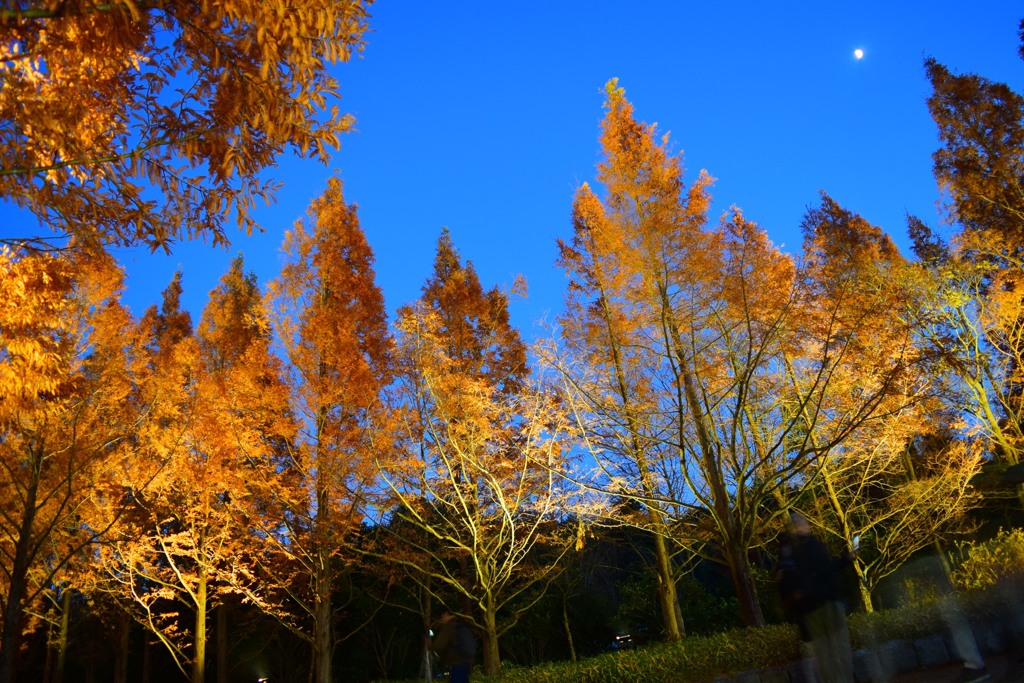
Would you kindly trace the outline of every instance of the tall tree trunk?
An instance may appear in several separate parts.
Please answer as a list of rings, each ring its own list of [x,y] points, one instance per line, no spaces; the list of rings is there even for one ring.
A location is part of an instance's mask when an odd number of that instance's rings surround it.
[[[314,633],[313,647],[315,678],[316,683],[332,683],[332,663],[331,602],[330,555],[324,550],[320,550],[318,574],[315,578]]]
[[[54,629],[56,628],[52,622],[48,622],[47,631],[47,641],[46,656],[44,662],[44,666],[41,679],[43,683],[53,683],[53,674],[55,654],[52,646]]]
[[[671,345],[677,365],[677,383],[681,381],[683,404],[679,406],[680,413],[679,436],[681,453],[683,449],[683,413],[688,411],[696,432],[705,477],[710,488],[715,520],[718,527],[720,548],[728,563],[739,603],[741,615],[745,625],[759,627],[765,624],[754,583],[745,543],[741,544],[736,540],[744,537],[733,509],[734,505],[723,476],[721,446],[713,438],[698,396],[698,379],[695,375],[673,312],[666,283],[658,286],[667,335],[666,341]]]
[[[760,605],[747,552],[744,548],[737,547],[732,542],[727,550],[730,571],[737,594],[741,616],[745,625],[752,627],[761,627],[765,625],[765,621]]]
[[[318,410],[317,417],[315,493],[316,499],[316,510],[312,528],[316,565],[313,572],[313,613],[314,629],[312,646],[313,662],[311,678],[316,683],[332,683],[333,636],[331,631],[332,611],[332,559],[328,541],[332,532],[331,500],[330,485],[326,472],[327,466],[324,439],[324,431],[328,416],[328,408],[322,405]],[[320,378],[325,377],[326,367],[322,362],[319,366]],[[326,302],[327,292],[321,291],[321,296]]]
[[[194,654],[192,672],[192,683],[204,683],[205,677],[206,642],[207,635],[208,579],[204,571],[200,573],[196,594],[196,619],[194,639]]]
[[[228,627],[228,617],[226,605],[222,604],[215,609],[216,619],[217,668],[217,683],[229,683],[229,668]]]
[[[676,608],[677,600],[674,574],[665,538],[668,530],[660,508],[648,507],[648,514],[653,527],[655,547],[655,567],[659,607],[666,639],[670,642],[676,642],[682,639],[684,630],[681,614]],[[609,346],[615,375],[616,387],[625,415],[631,442],[632,456],[636,463],[644,495],[653,500],[658,496],[640,435],[638,420],[633,409],[613,319],[606,305],[607,301],[602,290],[601,299],[606,324],[611,342]]]
[[[675,581],[675,577],[666,539],[661,533],[655,533],[654,538],[655,545],[657,590],[659,609],[662,615],[662,621],[666,631],[665,636],[669,642],[677,642],[685,636],[685,629],[679,608]]]
[[[127,612],[122,611],[118,618],[117,643],[114,667],[114,674],[113,683],[127,683],[128,679],[128,665],[130,646],[130,638],[132,622],[130,616]]]
[[[485,630],[483,647],[484,661],[484,674],[488,676],[497,675],[500,671],[501,665],[499,643],[496,622],[496,611],[491,596],[486,596],[483,613],[483,617]]]
[[[3,613],[3,623],[0,635],[0,683],[15,683],[15,657],[20,643],[22,611],[22,604],[27,592],[30,561],[30,549],[36,511],[36,499],[38,487],[38,471],[33,471],[22,502],[24,517],[20,526],[9,580],[7,601]],[[34,463],[34,469],[38,469],[40,463]]]
[[[71,605],[70,598],[70,589],[65,585],[61,599],[61,619],[57,644],[57,657],[54,671],[52,679],[53,683],[63,683],[68,641],[69,618]]]
[[[570,653],[571,661],[576,662],[577,660],[577,654],[575,648],[567,610],[568,592],[563,590],[562,595],[562,613],[563,625],[565,632]]]

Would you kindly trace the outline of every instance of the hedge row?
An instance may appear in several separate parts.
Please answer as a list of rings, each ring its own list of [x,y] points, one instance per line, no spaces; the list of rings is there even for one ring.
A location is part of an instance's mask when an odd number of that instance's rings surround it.
[[[527,668],[509,670],[498,676],[480,679],[492,683],[586,683],[651,682],[695,683],[712,680],[717,676],[785,666],[800,659],[800,651],[796,628],[790,625],[774,625],[758,629],[737,629],[716,635],[690,637],[677,644],[658,644],[639,649],[611,653],[576,662],[558,662]],[[943,622],[936,602],[867,614],[855,614],[850,619],[850,632],[853,649],[870,648],[889,641],[910,641],[935,634]],[[964,595],[961,600],[964,613],[972,623],[1020,620],[1024,601],[1024,581],[1016,580],[984,591]]]

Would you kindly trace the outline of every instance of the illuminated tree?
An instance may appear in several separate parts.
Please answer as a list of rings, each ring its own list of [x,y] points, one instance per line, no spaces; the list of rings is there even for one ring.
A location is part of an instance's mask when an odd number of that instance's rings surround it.
[[[562,362],[589,434],[603,435],[596,444],[609,493],[634,497],[649,513],[644,525],[654,533],[660,609],[668,638],[682,635],[668,546],[671,535],[695,548],[698,539],[688,531],[681,539],[678,524],[700,506],[717,522],[722,553],[732,569],[748,620],[757,623],[756,599],[743,600],[742,586],[753,588],[745,555],[749,544],[733,523],[739,516],[730,506],[726,469],[729,456],[739,451],[718,448],[709,410],[738,386],[728,375],[746,362],[749,374],[765,359],[765,345],[777,344],[779,309],[786,311],[792,268],[739,213],[721,232],[706,229],[710,178],[702,173],[690,188],[683,186],[681,162],[656,141],[654,128],[637,122],[622,90],[609,82],[602,142],[606,158],[597,171],[607,193],[602,201],[585,185],[577,194],[574,217],[575,235],[572,246],[562,245],[562,262],[572,276],[567,319],[562,322],[571,359]],[[762,293],[762,321],[731,319],[720,297],[729,283],[735,295]],[[778,276],[772,288],[744,289],[743,280],[754,264],[740,265],[743,259],[762,259],[760,277]],[[764,329],[764,339],[744,338],[743,330]],[[700,478],[690,475],[693,467],[703,468]],[[753,407],[755,394],[739,392],[750,400]]]
[[[398,453],[378,460],[392,499],[387,527],[395,539],[386,559],[406,567],[409,575],[440,602],[455,595],[463,604],[451,605],[483,633],[484,669],[489,676],[500,671],[499,640],[540,598],[559,570],[558,562],[574,540],[557,521],[571,510],[559,474],[567,465],[568,424],[558,397],[529,379],[524,343],[509,322],[507,296],[496,288],[484,291],[472,266],[462,264],[446,230],[439,239],[433,276],[428,280],[421,300],[400,310],[398,326],[401,374],[395,397],[400,410]]]
[[[1001,469],[1021,462],[1024,451],[1024,404],[1020,401],[1021,369],[1024,365],[1024,329],[1018,321],[1024,320],[1024,303],[1010,279],[1024,267],[1024,260],[1015,256],[994,235],[987,238],[965,234],[958,237],[947,251],[943,244],[943,257],[919,263],[922,303],[915,320],[919,333],[935,363],[936,371],[957,378],[949,393],[949,404],[967,418],[961,431],[968,438],[981,438],[988,455]],[[1002,266],[997,266],[983,254],[978,262],[964,253],[969,249],[975,255],[987,253],[998,258]],[[1018,495],[1024,501],[1024,490],[1018,490]],[[918,254],[926,253],[919,244]]]
[[[112,588],[120,593],[128,609],[139,608],[136,617],[165,645],[180,669],[194,681],[202,682],[205,669],[205,629],[210,566],[205,554],[209,488],[205,479],[205,452],[196,448],[194,428],[202,418],[196,390],[200,383],[200,361],[189,314],[180,310],[181,276],[178,272],[164,293],[162,309],[151,307],[143,317],[142,326],[148,336],[148,361],[151,372],[143,389],[153,406],[159,405],[159,417],[151,428],[143,428],[134,442],[133,460],[125,468],[145,475],[148,485],[138,490],[133,486],[125,500],[116,502],[124,509],[99,555]],[[180,611],[183,606],[194,615],[194,624]],[[210,545],[215,547],[220,539],[213,538]],[[220,473],[210,472],[215,481]]]
[[[131,407],[132,382],[130,370],[134,333],[128,313],[118,304],[122,275],[109,259],[100,256],[74,261],[52,256],[23,254],[5,249],[0,250],[0,455],[0,606],[3,612],[3,630],[0,645],[0,682],[14,681],[15,661],[27,606],[32,605],[59,580],[70,562],[106,532],[112,522],[103,503],[118,495],[119,484],[113,472],[139,416]]]
[[[312,633],[296,627],[290,616],[271,604],[262,605],[312,644],[314,680],[319,683],[331,682],[331,661],[335,644],[332,594],[355,553],[346,552],[360,530],[376,474],[374,460],[377,453],[386,449],[385,430],[380,428],[386,414],[380,393],[391,377],[392,351],[382,294],[374,281],[373,255],[358,221],[355,205],[345,204],[340,180],[332,179],[323,195],[314,201],[309,210],[310,226],[299,220],[285,238],[284,249],[287,259],[280,276],[269,285],[270,319],[284,350],[292,413],[299,424],[298,434],[290,442],[289,464],[297,483],[278,492],[278,504],[284,512],[277,527],[263,529],[280,560],[263,568],[275,585],[288,587],[288,600],[312,622]]]
[[[162,311],[150,310],[145,318],[152,333],[155,366],[166,400],[175,412],[164,414],[156,441],[141,440],[136,470],[153,469],[145,490],[133,493],[114,535],[101,549],[108,580],[127,602],[138,620],[164,644],[179,667],[197,683],[205,680],[208,615],[235,586],[240,564],[260,552],[244,523],[253,500],[266,501],[265,481],[277,477],[276,461],[267,455],[286,428],[287,394],[274,372],[281,365],[270,356],[269,326],[263,315],[261,298],[254,280],[243,275],[241,258],[235,260],[205,309],[198,337],[192,335],[187,314],[178,310],[179,277],[169,286]]]
[[[867,612],[873,611],[872,594],[879,583],[919,552],[947,535],[964,527],[965,516],[977,503],[978,494],[971,488],[971,479],[979,472],[981,451],[971,443],[955,437],[954,430],[936,427],[935,423],[957,424],[956,418],[934,407],[936,400],[929,400],[923,405],[905,405],[857,431],[815,465],[805,513],[814,520],[822,537],[834,539],[839,547],[852,549],[854,537],[860,537],[860,549],[852,563],[858,576],[861,606]]]
[[[815,508],[803,511],[820,525],[820,533],[847,551],[853,548],[853,538],[861,537],[861,550],[853,562],[858,577],[862,607],[871,612],[873,588],[917,551],[938,541],[945,533],[957,527],[977,499],[969,484],[980,464],[978,448],[955,436],[954,426],[963,421],[947,405],[953,391],[947,366],[921,335],[921,312],[928,307],[930,278],[917,264],[906,261],[886,234],[824,195],[820,207],[811,208],[803,222],[807,286],[811,304],[807,311],[807,320],[826,320],[841,353],[835,357],[829,385],[839,391],[826,403],[822,423],[831,425],[843,402],[856,407],[857,403],[841,396],[874,396],[869,416],[858,424],[855,430],[820,456],[809,471],[804,492]]]
[[[256,198],[271,199],[275,185],[261,176],[286,149],[323,161],[353,121],[334,107],[325,115],[329,97],[337,95],[337,84],[326,65],[349,58],[361,49],[368,1],[300,0],[286,6],[254,0],[135,2],[128,0],[15,0],[0,12],[0,197],[29,210],[47,225],[86,244],[146,245],[167,250],[176,239],[205,235],[216,244],[228,243],[223,223],[232,213],[247,231],[255,227],[251,215]]]
[[[923,268],[930,276],[929,299],[920,319],[922,334],[931,342],[933,352],[944,360],[946,367],[960,379],[963,408],[984,432],[990,452],[1002,468],[1021,462],[1024,451],[1024,377],[1024,300],[1021,295],[1024,279],[1024,97],[1007,86],[973,74],[955,75],[932,58],[924,64],[934,91],[928,103],[943,146],[933,154],[935,174],[948,199],[948,217],[962,228],[948,247],[921,221],[911,217],[910,232]],[[1024,486],[1017,493],[1024,502]]]
[[[968,232],[1000,235],[1008,244],[1021,245],[1024,240],[1024,97],[1005,84],[994,82],[976,74],[955,75],[934,59],[927,59],[924,68],[934,90],[927,104],[939,130],[942,147],[933,154],[935,176],[948,196],[951,215]]]
[[[803,222],[805,307],[802,314],[816,343],[824,344],[827,370],[817,429],[808,431],[809,444],[819,453],[803,482],[818,511],[804,510],[820,522],[823,535],[836,537],[844,551],[851,551],[855,536],[863,536],[863,552],[855,558],[863,607],[871,611],[871,593],[877,583],[915,553],[961,521],[974,499],[968,485],[978,466],[977,454],[963,443],[950,442],[941,449],[920,449],[951,417],[943,408],[949,378],[921,340],[918,322],[923,301],[921,272],[917,265],[906,261],[886,233],[823,194],[821,205],[809,210]],[[822,450],[822,439],[832,443]]]
[[[228,593],[245,598],[257,593],[267,601],[284,591],[262,568],[279,557],[264,541],[268,529],[279,528],[284,511],[278,493],[295,486],[297,473],[292,469],[287,446],[296,433],[282,363],[274,353],[270,326],[255,275],[244,273],[242,256],[238,256],[211,295],[197,330],[204,370],[208,450],[211,457],[220,457],[228,471],[219,496],[221,520],[232,527],[233,534],[216,564],[218,587],[222,599],[217,607],[218,649],[218,680],[228,680],[227,605],[223,599]]]
[[[669,546],[669,512],[662,502],[676,498],[666,487],[676,482],[659,475],[659,461],[669,458],[651,427],[658,410],[652,359],[643,346],[634,343],[641,328],[651,322],[647,311],[631,297],[638,278],[629,250],[630,233],[638,226],[624,214],[621,223],[610,217],[599,199],[586,184],[577,193],[573,213],[574,237],[571,245],[560,243],[560,263],[571,275],[565,315],[560,320],[568,359],[555,360],[568,380],[569,396],[577,396],[581,404],[576,413],[595,448],[609,457],[600,462],[606,476],[603,485],[611,494],[637,494],[643,505],[654,540],[658,601],[666,636],[670,640],[679,640],[684,634]],[[613,82],[608,85],[608,115],[604,121],[602,141],[609,159],[599,167],[599,179],[613,184],[618,167],[612,155],[621,151],[623,168],[632,165],[649,185],[636,187],[635,211],[652,216],[650,222],[678,232],[688,229],[699,240],[702,236],[692,225],[703,221],[708,202],[705,191],[711,180],[703,174],[685,198],[681,196],[681,168],[677,159],[669,159],[653,141],[653,131],[633,122],[631,108]],[[628,201],[633,198],[628,190],[619,192],[622,214],[630,212]],[[702,241],[693,246],[699,251]]]
[[[763,624],[749,560],[750,551],[762,543],[769,519],[784,512],[787,490],[816,459],[827,454],[868,420],[906,366],[907,330],[894,331],[887,355],[867,356],[857,351],[859,338],[871,336],[847,298],[819,299],[813,277],[770,244],[764,232],[734,209],[715,229],[706,225],[709,179],[703,173],[689,189],[681,181],[681,163],[655,140],[654,128],[636,122],[622,90],[611,81],[602,141],[606,157],[597,174],[607,193],[601,200],[585,185],[577,195],[574,244],[563,248],[562,261],[572,277],[565,330],[567,354],[559,362],[587,432],[603,434],[593,450],[604,471],[597,483],[616,496],[628,495],[650,512],[645,527],[729,567],[745,623]],[[666,588],[660,588],[663,617],[671,612]],[[856,375],[860,390],[851,394],[848,379]],[[659,580],[667,584],[672,573],[660,568]],[[857,303],[872,311],[863,297]]]

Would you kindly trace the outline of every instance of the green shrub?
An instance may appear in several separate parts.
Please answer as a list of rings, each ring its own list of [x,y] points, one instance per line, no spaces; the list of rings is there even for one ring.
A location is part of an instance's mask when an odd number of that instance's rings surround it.
[[[874,612],[870,614],[858,613],[851,615],[849,619],[849,626],[851,642],[854,649],[869,647],[891,640],[910,640],[935,633],[937,624],[942,624],[942,618],[935,600],[928,602],[918,602],[904,608]]]
[[[691,636],[676,644],[658,644],[638,649],[604,654],[574,663],[565,661],[507,670],[498,676],[487,678],[475,673],[474,680],[484,683],[585,683],[653,682],[692,683],[713,680],[716,676],[785,666],[801,657],[796,628],[788,623],[756,629],[736,629],[708,636]],[[851,642],[854,649],[872,647],[891,640],[910,640],[935,634],[944,628],[937,600],[898,609],[851,615],[849,622]],[[958,596],[968,620],[977,623],[1009,619],[1024,593],[1024,577],[1004,581],[991,590],[967,592]]]
[[[1024,571],[1024,530],[1016,529],[1011,531],[1000,530],[996,537],[985,543],[966,546],[966,555],[964,559],[953,573],[953,581],[958,588],[970,590],[985,589],[1021,576]]]
[[[758,629],[738,629],[709,636],[690,637],[678,644],[659,644],[636,650],[605,654],[575,663],[558,662],[525,669],[512,670],[487,680],[502,683],[536,682],[541,683],[603,683],[661,681],[684,683],[709,680],[720,674],[783,666],[799,657],[799,645],[794,626],[776,625]]]

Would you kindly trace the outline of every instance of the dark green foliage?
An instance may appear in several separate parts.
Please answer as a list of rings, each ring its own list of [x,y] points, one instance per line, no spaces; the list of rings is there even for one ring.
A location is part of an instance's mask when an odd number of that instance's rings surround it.
[[[549,683],[600,683],[672,681],[682,683],[710,680],[719,674],[783,666],[799,657],[799,645],[794,627],[779,625],[755,629],[738,629],[709,636],[690,637],[677,644],[661,644],[626,652],[611,653],[584,660],[575,664],[566,662],[519,670],[513,670],[491,680],[502,683],[534,682]]]
[[[564,662],[547,664],[527,669],[514,669],[488,680],[494,683],[602,683],[671,681],[677,683],[694,683],[711,680],[717,676],[786,666],[800,658],[796,629],[789,625],[777,625],[756,629],[737,629],[708,636],[690,637],[677,644],[661,644],[630,651],[605,654],[576,663]],[[855,649],[871,647],[890,640],[910,640],[935,634],[943,622],[937,604],[931,603],[897,610],[853,615],[850,620],[851,641]],[[1024,594],[1024,584],[1003,585],[997,590],[963,595],[962,604],[969,621],[979,623],[1010,619],[1013,601],[1009,596]]]

